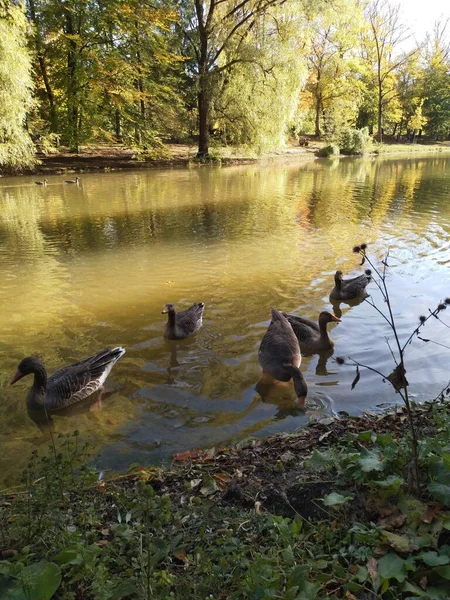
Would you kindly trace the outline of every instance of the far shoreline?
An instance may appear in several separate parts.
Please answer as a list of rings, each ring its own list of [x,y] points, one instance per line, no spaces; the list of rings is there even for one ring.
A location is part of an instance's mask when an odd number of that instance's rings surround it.
[[[15,172],[0,172],[0,177],[7,177],[33,175],[64,175],[72,173],[89,173],[161,168],[195,168],[207,166],[223,166],[283,163],[302,162],[318,160],[327,161],[331,159],[317,157],[316,152],[325,144],[321,142],[313,142],[306,148],[291,144],[282,149],[259,156],[246,154],[246,150],[227,147],[212,151],[217,158],[202,162],[196,159],[196,146],[185,144],[166,144],[166,156],[155,158],[139,156],[131,149],[121,146],[104,146],[86,147],[76,154],[65,151],[45,155],[37,153],[36,157],[40,163],[33,168]],[[352,156],[344,155],[330,157],[332,160],[346,158],[384,158],[425,157],[433,153],[450,153],[450,143],[443,142],[439,144],[386,144],[369,154]]]

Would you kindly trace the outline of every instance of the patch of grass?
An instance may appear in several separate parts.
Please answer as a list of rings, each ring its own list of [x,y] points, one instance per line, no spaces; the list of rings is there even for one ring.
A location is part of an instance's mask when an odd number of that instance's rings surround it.
[[[339,421],[323,426],[319,424],[296,435],[242,443],[238,447],[180,456],[181,463],[168,470],[140,468],[125,476],[106,482],[85,466],[86,448],[80,444],[78,434],[58,438],[46,457],[33,453],[23,478],[23,493],[3,496],[0,502],[0,598],[78,599],[83,600],[202,598],[315,600],[321,598],[392,599],[405,598],[446,599],[450,576],[450,410],[444,401],[414,408],[420,439],[421,497],[409,497],[406,486],[409,475],[408,444],[405,412]]]
[[[385,144],[376,144],[373,151],[377,154],[392,154],[415,153],[440,152],[446,152],[450,151],[450,144],[445,142],[432,144],[430,143],[402,144],[397,144],[393,143]]]

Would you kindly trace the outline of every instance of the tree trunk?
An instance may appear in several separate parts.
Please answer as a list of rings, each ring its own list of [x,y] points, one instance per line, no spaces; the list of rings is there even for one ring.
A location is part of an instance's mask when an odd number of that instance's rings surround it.
[[[402,117],[399,125],[397,138],[397,142],[399,142],[401,139],[401,134],[403,126],[403,117]]]
[[[316,96],[315,117],[315,134],[316,138],[321,136],[320,123],[320,116],[322,104],[322,98],[320,93]]]
[[[119,109],[115,109],[115,134],[116,138],[120,141],[122,136],[121,133],[121,118]]]
[[[49,79],[47,69],[42,47],[42,38],[38,22],[36,16],[35,4],[34,0],[29,0],[30,16],[35,28],[35,46],[38,59],[40,72],[43,80],[49,105],[49,111],[50,131],[53,133],[57,133],[58,127],[54,94]]]
[[[67,93],[68,115],[68,139],[71,152],[78,152],[79,148],[79,139],[78,120],[79,116],[77,80],[77,46],[75,40],[69,38],[68,43],[67,64],[68,70]],[[75,35],[75,31],[73,23],[72,12],[67,8],[65,9],[66,29],[66,33],[71,36]]]
[[[379,81],[378,88],[378,106],[377,123],[378,131],[377,135],[377,139],[380,144],[383,140],[382,123],[382,86],[381,81]]]
[[[202,0],[195,0],[195,4],[199,27],[200,48],[198,65],[199,69],[198,115],[199,119],[199,143],[198,147],[197,158],[203,159],[208,157],[209,153],[209,124],[210,92],[208,72],[208,44],[209,34],[204,17],[204,6]]]
[[[397,131],[398,123],[395,123],[394,126],[394,128],[392,133],[392,137],[395,137],[396,131]]]
[[[200,90],[198,96],[199,127],[199,142],[197,156],[199,158],[207,158],[209,153],[209,103],[208,92],[205,84],[200,84]]]

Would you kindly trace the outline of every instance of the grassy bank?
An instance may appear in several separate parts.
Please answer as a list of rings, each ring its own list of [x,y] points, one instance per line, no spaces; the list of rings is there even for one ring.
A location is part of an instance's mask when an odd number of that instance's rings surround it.
[[[430,152],[450,152],[450,142],[442,142],[440,143],[427,143],[405,144],[390,143],[378,145],[375,148],[375,153],[380,155],[403,154],[426,154]]]
[[[285,148],[259,156],[244,148],[225,147],[213,148],[211,152],[211,162],[198,162],[196,158],[197,147],[192,144],[167,144],[156,154],[147,153],[138,154],[130,148],[119,146],[95,146],[82,148],[78,154],[69,153],[63,150],[51,154],[38,156],[39,163],[29,174],[43,175],[71,173],[96,172],[149,168],[164,168],[222,164],[220,165],[249,164],[261,162],[274,162],[316,160],[316,153],[327,143],[312,138],[307,147],[299,147],[296,140],[292,140]],[[374,146],[373,155],[426,155],[431,152],[450,152],[450,145],[447,141],[437,144],[426,143],[406,144],[388,143]]]
[[[257,599],[276,598],[287,600],[397,598],[449,599],[450,579],[450,410],[444,400],[416,407],[414,416],[420,440],[421,496],[413,498],[408,492],[410,462],[407,420],[403,411],[314,424],[297,434],[243,442],[234,447],[179,454],[169,470],[136,466],[129,474],[108,481],[84,466],[87,456],[77,434],[58,438],[45,457],[34,453],[23,476],[23,487],[13,495],[3,491],[0,503],[0,598],[103,600],[127,598]]]

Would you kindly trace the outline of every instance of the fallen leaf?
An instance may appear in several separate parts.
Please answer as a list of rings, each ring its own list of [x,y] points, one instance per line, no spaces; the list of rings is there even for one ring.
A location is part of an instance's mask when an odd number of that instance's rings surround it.
[[[408,537],[399,535],[386,530],[382,530],[382,534],[386,539],[391,547],[400,552],[410,552],[412,549],[411,541]]]
[[[284,463],[288,463],[294,460],[295,459],[295,455],[290,451],[287,451],[280,456],[280,460]]]
[[[403,526],[406,521],[406,515],[398,514],[393,514],[384,518],[383,518],[378,521],[378,525],[385,528],[399,528]]]
[[[351,600],[357,600],[356,596],[351,593],[352,592],[347,591],[345,597],[346,599]]]
[[[217,473],[219,474],[214,474],[213,476],[216,481],[218,481],[220,487],[223,489],[230,480],[230,478],[227,474],[221,473]]]
[[[174,557],[179,561],[183,563],[186,563],[187,561],[186,557],[186,553],[184,550],[180,549],[173,551],[173,553]]]
[[[367,569],[372,582],[375,582],[378,577],[378,564],[376,559],[372,557],[368,560],[367,565]]]
[[[427,578],[428,577],[424,576],[420,579],[420,582],[419,582],[422,589],[426,591],[427,590],[428,582]]]
[[[206,476],[203,480],[203,485],[199,492],[203,495],[207,497],[213,494],[219,489],[217,484],[215,480],[211,477],[210,476]]]
[[[201,455],[199,450],[190,450],[183,452],[177,453],[172,456],[175,461],[184,462],[188,460],[197,458]]]
[[[441,511],[442,507],[442,505],[428,505],[423,512],[421,516],[421,520],[425,523],[431,523],[437,514]]]

